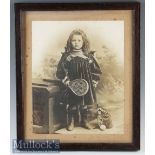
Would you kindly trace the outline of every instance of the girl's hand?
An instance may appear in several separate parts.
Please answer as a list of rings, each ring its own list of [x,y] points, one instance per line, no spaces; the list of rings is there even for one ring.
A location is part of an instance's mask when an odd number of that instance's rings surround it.
[[[93,83],[94,88],[96,88],[98,83],[98,82],[94,80],[92,81]]]
[[[69,86],[70,81],[67,75],[62,81],[63,84],[67,86]]]
[[[64,84],[67,86],[69,86],[70,81],[69,80]]]

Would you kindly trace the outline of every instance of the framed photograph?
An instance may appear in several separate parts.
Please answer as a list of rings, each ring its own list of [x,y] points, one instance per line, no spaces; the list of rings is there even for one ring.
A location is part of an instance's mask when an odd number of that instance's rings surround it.
[[[106,2],[102,3],[15,3],[16,48],[17,110],[17,141],[34,140],[34,144],[39,140],[41,145],[45,140],[55,140],[60,142],[59,147],[60,151],[93,151],[113,150],[119,151],[140,150],[140,5],[138,2],[118,3],[109,3]],[[39,148],[40,151],[44,149]]]

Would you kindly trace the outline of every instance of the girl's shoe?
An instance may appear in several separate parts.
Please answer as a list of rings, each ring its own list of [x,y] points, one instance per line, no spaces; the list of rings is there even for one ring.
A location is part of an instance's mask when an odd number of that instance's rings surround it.
[[[94,129],[95,127],[90,124],[87,120],[84,120],[83,125],[84,128],[89,129]]]
[[[68,132],[69,131],[72,131],[74,128],[74,118],[72,118],[67,127]]]

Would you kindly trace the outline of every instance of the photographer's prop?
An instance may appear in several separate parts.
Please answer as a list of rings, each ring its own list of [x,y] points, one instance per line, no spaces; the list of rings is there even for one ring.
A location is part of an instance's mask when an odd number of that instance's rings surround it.
[[[98,108],[97,113],[97,118],[98,126],[99,126],[101,130],[103,130],[107,129],[112,128],[112,122],[110,113],[105,109],[103,108]]]
[[[41,80],[33,79],[32,85],[33,97],[33,132],[36,133],[54,133],[54,131],[55,131],[66,126],[66,109],[65,105],[61,104],[60,105],[59,99],[61,86],[61,82],[59,81],[45,80]]]

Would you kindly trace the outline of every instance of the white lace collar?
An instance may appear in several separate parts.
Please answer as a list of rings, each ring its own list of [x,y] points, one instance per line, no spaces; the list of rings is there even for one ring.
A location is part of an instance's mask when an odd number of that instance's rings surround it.
[[[70,56],[74,57],[78,57],[76,56],[81,57],[85,59],[89,58],[84,55],[82,50],[73,50],[75,51],[71,52]]]

